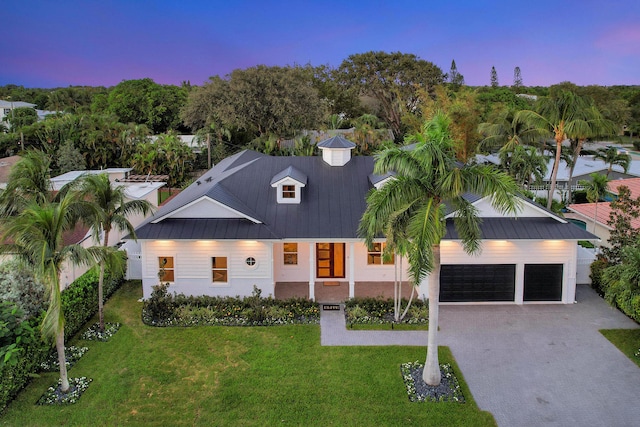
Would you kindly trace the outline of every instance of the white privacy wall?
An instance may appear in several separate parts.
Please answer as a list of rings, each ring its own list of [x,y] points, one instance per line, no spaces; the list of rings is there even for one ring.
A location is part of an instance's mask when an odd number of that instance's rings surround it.
[[[169,287],[169,293],[183,293],[188,295],[235,296],[248,296],[252,294],[254,285],[262,290],[262,296],[266,297],[274,294],[274,285],[272,277],[273,258],[272,253],[272,243],[268,242],[246,241],[142,241],[143,298],[149,298],[152,291],[152,286],[158,284],[158,257],[165,256],[174,257],[174,270],[175,280]],[[228,283],[212,283],[211,257],[227,257]],[[253,266],[247,265],[245,261],[249,257],[253,257],[258,262]]]

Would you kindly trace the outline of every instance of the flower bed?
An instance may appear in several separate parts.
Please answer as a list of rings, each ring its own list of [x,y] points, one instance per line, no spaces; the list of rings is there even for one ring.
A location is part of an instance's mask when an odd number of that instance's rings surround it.
[[[401,365],[401,371],[410,402],[422,402],[426,401],[439,402],[455,402],[464,403],[465,401],[460,386],[451,366],[447,364],[440,365],[441,375],[441,383],[437,386],[430,386],[423,381],[422,377],[424,365],[416,361],[417,362],[406,363]]]
[[[64,393],[60,391],[61,380],[58,380],[57,384],[48,388],[47,390],[36,403],[38,405],[64,405],[76,403],[81,396],[88,387],[92,379],[84,377],[77,378],[69,378],[69,382],[70,388],[68,392]]]
[[[70,347],[65,347],[66,365],[68,370],[88,351],[88,347],[84,347],[68,346]],[[58,371],[59,367],[58,356],[56,350],[55,352],[50,353],[46,360],[40,364],[40,369],[47,372],[51,372]]]
[[[172,295],[168,294],[167,285],[160,285],[155,287],[150,299],[145,302],[142,314],[143,322],[148,325],[157,326],[184,326],[207,325],[230,326],[273,326],[277,325],[319,323],[319,305],[312,301],[304,299],[277,300],[272,298],[261,298],[259,289],[254,288],[253,296],[243,298],[237,297],[223,297]]]
[[[81,335],[80,339],[85,340],[90,340],[106,342],[118,331],[121,325],[120,323],[105,323],[104,331],[101,332],[99,328],[99,323],[95,323]]]
[[[414,300],[409,308],[405,317],[401,322],[396,322],[394,318],[394,303],[392,299],[385,300],[370,298],[355,298],[348,300],[345,304],[345,315],[347,327],[354,325],[398,324],[419,325],[428,325],[428,305],[421,300]],[[408,302],[403,299],[401,314]]]

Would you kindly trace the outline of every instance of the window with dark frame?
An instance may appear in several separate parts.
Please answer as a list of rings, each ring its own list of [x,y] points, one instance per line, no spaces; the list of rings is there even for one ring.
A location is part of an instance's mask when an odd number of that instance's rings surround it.
[[[284,243],[283,248],[283,261],[284,265],[298,265],[298,243]]]
[[[217,283],[226,283],[228,280],[227,257],[212,257],[212,282]]]

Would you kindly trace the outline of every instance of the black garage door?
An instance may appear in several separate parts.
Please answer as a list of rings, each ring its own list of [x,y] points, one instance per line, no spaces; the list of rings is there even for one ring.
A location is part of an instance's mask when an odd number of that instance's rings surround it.
[[[514,301],[515,283],[515,264],[492,264],[488,265],[441,265],[441,281],[440,302],[470,302],[493,301]]]
[[[524,301],[561,301],[562,293],[563,264],[526,264],[524,278]]]

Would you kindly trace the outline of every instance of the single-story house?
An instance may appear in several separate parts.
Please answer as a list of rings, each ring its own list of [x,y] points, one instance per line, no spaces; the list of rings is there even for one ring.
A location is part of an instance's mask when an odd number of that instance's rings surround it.
[[[324,302],[335,302],[358,296],[392,296],[396,268],[394,261],[382,259],[384,239],[380,239],[369,249],[357,234],[358,224],[365,209],[367,192],[394,177],[373,175],[374,157],[350,156],[355,144],[337,135],[318,144],[323,155],[314,157],[272,156],[246,150],[225,159],[165,205],[136,229],[142,253],[143,297],[148,298],[160,279],[171,284],[168,291],[193,295],[248,296],[256,285],[264,296],[272,295],[278,298],[297,296]],[[517,218],[504,216],[495,211],[487,200],[468,195],[482,216],[482,254],[470,257],[463,250],[451,219],[446,220],[448,230],[442,245],[441,302],[463,302],[516,303],[542,302],[571,303],[575,302],[577,241],[596,237],[536,204],[524,200]],[[408,282],[405,260],[398,263],[400,280]],[[418,287],[419,297],[427,297],[427,280]]]
[[[608,223],[612,210],[610,202],[600,202],[594,203],[570,204],[567,208],[570,212],[566,214],[566,217],[584,222],[586,225],[586,229],[597,235],[600,240],[600,246],[609,246],[608,242],[612,228]],[[608,193],[614,197],[618,195],[620,186],[625,186],[630,190],[631,198],[634,199],[640,197],[640,178],[631,178],[611,181],[608,184]],[[634,228],[640,228],[640,219],[631,219],[631,226]]]

